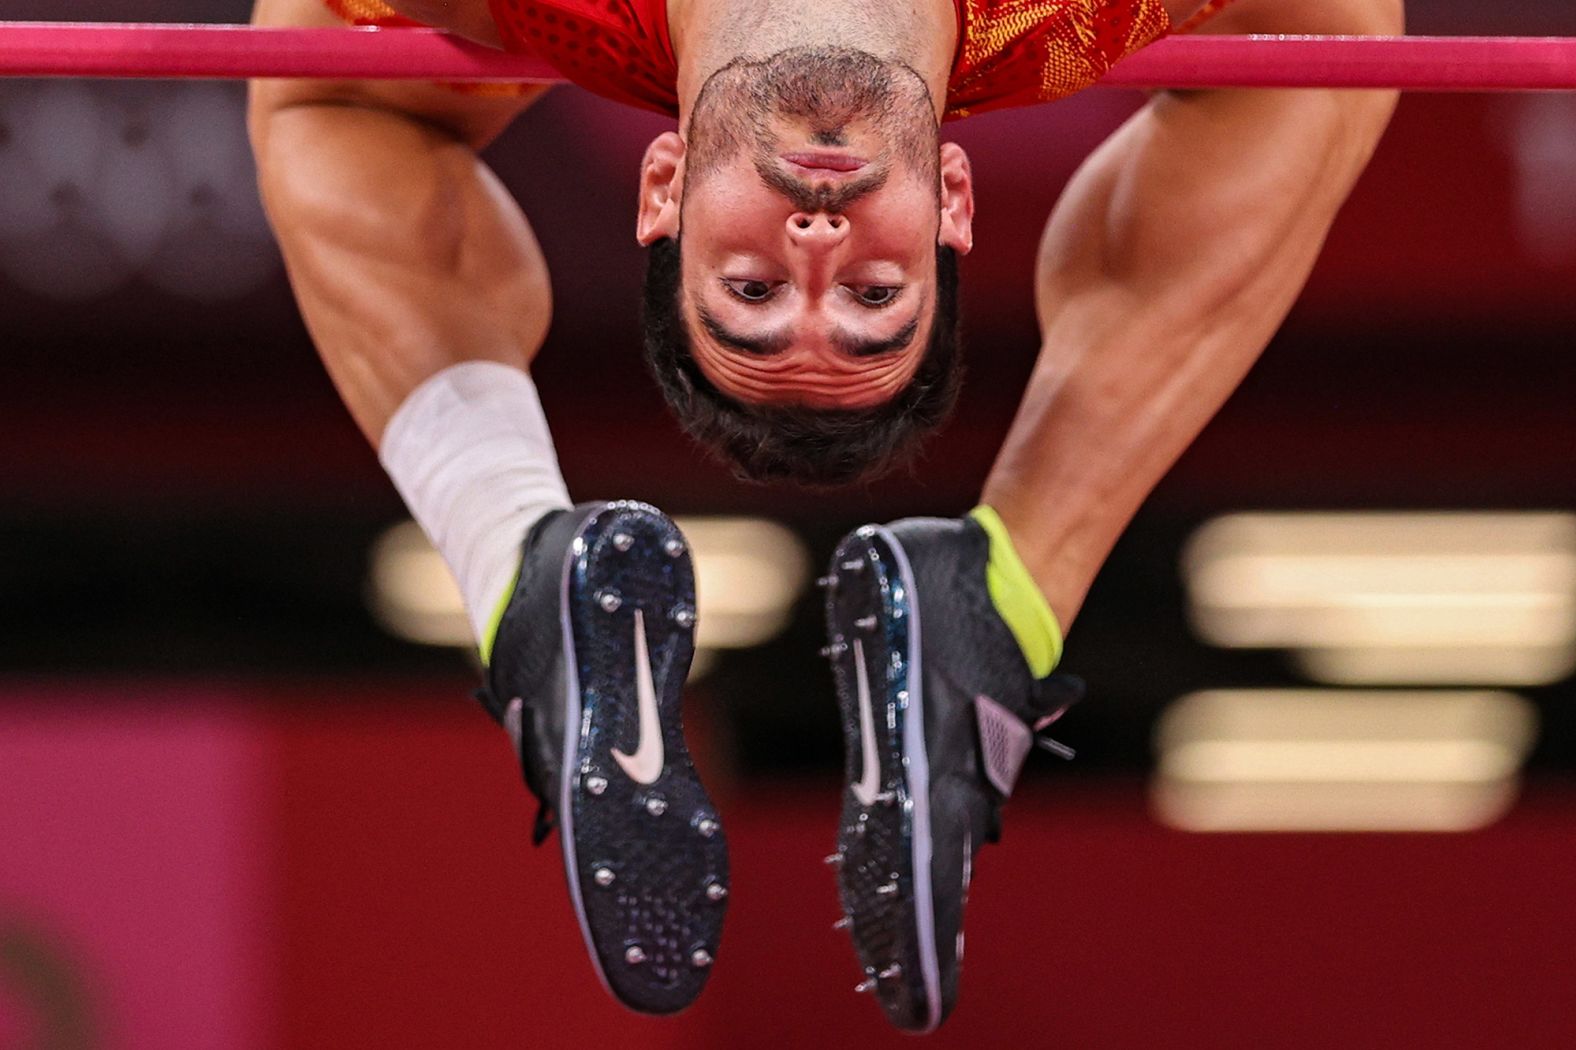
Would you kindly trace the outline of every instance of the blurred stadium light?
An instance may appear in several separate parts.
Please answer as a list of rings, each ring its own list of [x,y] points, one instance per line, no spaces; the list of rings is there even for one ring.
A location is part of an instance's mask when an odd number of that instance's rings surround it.
[[[698,602],[697,643],[700,648],[736,649],[757,646],[773,638],[787,626],[792,606],[811,578],[811,563],[808,551],[796,535],[782,525],[761,518],[680,518],[676,521],[690,541],[694,553]]]
[[[1527,701],[1513,693],[1454,691],[1437,692],[1286,690],[1238,690],[1198,692],[1174,702],[1158,723],[1155,740],[1160,769],[1151,795],[1154,808],[1162,822],[1189,831],[1466,831],[1484,826],[1501,817],[1514,801],[1519,771],[1535,737],[1535,712]]]
[[[458,586],[441,557],[415,521],[407,521],[392,526],[375,541],[370,560],[367,603],[376,620],[394,636],[419,644],[467,648],[474,644]]]
[[[725,517],[678,518],[693,551],[698,604],[697,647],[702,650],[750,648],[772,639],[787,626],[793,605],[809,580],[811,563],[807,549],[794,533],[778,523],[759,518]],[[470,648],[473,644],[459,591],[442,559],[414,521],[395,525],[376,540],[371,556],[368,603],[376,619],[394,635],[421,644]]]
[[[1231,648],[1285,648],[1294,651],[1305,674],[1317,681],[1339,684],[1539,685],[1561,680],[1576,670],[1576,515],[1547,513],[1343,513],[1339,514],[1238,514],[1204,525],[1189,542],[1182,557],[1192,622],[1205,641]]]

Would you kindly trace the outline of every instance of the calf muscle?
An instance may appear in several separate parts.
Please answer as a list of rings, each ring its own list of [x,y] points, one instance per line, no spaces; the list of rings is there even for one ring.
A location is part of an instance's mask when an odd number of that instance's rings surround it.
[[[431,128],[380,109],[324,104],[291,106],[272,112],[257,139],[260,183],[302,312],[326,365],[358,423],[374,443],[395,408],[420,381],[456,360],[485,359],[526,367],[544,338],[551,310],[546,264],[522,213],[470,148]]]
[[[552,306],[546,265],[526,218],[476,153],[546,89],[508,98],[468,95],[439,85],[411,82],[263,80],[251,84],[249,125],[264,203],[278,238],[298,303],[327,370],[364,435],[376,445],[390,416],[419,383],[451,363],[480,359],[526,367],[544,340]],[[252,21],[260,26],[341,26],[320,0],[257,0]]]

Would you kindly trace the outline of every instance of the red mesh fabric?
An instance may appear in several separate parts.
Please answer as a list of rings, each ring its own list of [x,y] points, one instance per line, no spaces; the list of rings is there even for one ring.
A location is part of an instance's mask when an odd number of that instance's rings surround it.
[[[677,64],[669,41],[665,0],[488,0],[506,47],[514,51],[529,51],[548,61],[567,79],[605,98],[676,115],[678,105],[676,94]]]
[[[963,40],[949,85],[946,118],[955,119],[982,111],[1047,102],[1066,97],[1095,84],[1115,62],[1165,34],[1171,27],[1161,0],[960,0],[963,19]]]
[[[357,25],[394,26],[413,26],[419,24],[400,16],[380,0],[324,0],[327,7],[345,21]]]

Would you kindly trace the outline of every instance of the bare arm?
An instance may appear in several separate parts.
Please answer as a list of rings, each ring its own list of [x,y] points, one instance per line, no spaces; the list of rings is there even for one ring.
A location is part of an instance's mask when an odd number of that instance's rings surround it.
[[[1393,92],[1221,91],[1159,94],[1089,159],[1068,187],[1044,232],[1035,280],[1043,345],[1021,410],[985,489],[985,500],[1001,512],[1053,607],[1065,624],[1075,615],[1097,568],[1143,499],[1252,366],[1300,294],[1336,213],[1368,161],[1395,105]],[[1402,30],[1401,0],[1241,0],[1208,26],[1212,32],[1396,33]]]
[[[252,87],[249,122],[265,204],[280,244],[300,307],[325,364],[361,429],[375,445],[391,413],[420,381],[456,360],[485,359],[526,367],[544,340],[552,306],[546,265],[525,216],[476,153],[542,92],[516,98],[477,97],[428,84],[312,81],[258,81]],[[265,25],[339,25],[318,0],[258,0],[253,22]]]

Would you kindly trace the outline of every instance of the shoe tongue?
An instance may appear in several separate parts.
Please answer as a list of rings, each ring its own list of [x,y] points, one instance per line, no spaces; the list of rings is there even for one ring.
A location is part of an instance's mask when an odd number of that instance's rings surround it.
[[[1034,745],[1033,730],[1017,715],[990,697],[981,694],[975,698],[975,712],[981,747],[981,762],[986,778],[1004,798],[1009,796]]]

